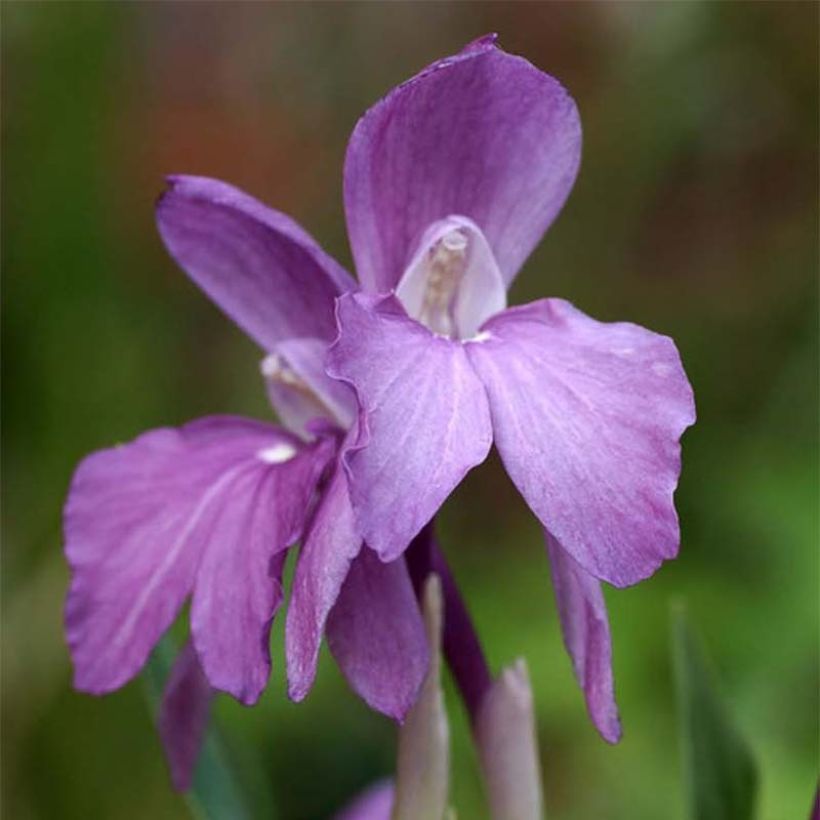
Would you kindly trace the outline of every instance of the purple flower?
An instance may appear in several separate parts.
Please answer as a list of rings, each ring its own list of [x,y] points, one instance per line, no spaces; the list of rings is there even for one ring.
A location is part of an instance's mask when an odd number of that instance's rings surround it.
[[[612,684],[609,629],[600,581],[624,587],[647,577],[677,552],[680,532],[672,498],[680,472],[680,435],[695,419],[692,392],[673,341],[633,324],[596,322],[563,300],[550,299],[506,309],[506,289],[565,201],[579,168],[581,129],[576,107],[561,85],[522,59],[503,53],[488,36],[395,89],[364,116],[353,133],[346,157],[344,193],[352,248],[364,293],[342,295],[336,311],[341,334],[330,351],[328,372],[355,388],[360,409],[357,435],[343,453],[357,526],[368,545],[386,561],[395,559],[430,520],[462,477],[496,446],[508,473],[544,529],[565,639],[594,722],[607,740],[616,741],[620,731]]]
[[[345,207],[361,293],[350,276],[293,221],[222,182],[194,177],[173,177],[156,210],[161,237],[180,266],[264,351],[262,370],[270,398],[287,429],[234,417],[216,417],[147,433],[127,445],[93,454],[77,469],[66,507],[66,551],[73,575],[65,616],[78,689],[107,693],[132,678],[190,595],[191,638],[170,681],[161,730],[183,775],[190,765],[190,737],[200,731],[208,687],[226,691],[248,704],[257,699],[269,675],[269,624],[282,600],[281,575],[288,545],[302,540],[285,624],[289,695],[301,700],[313,682],[322,635],[352,686],[373,707],[401,719],[412,703],[427,668],[428,648],[403,553],[468,470],[483,460],[494,441],[513,480],[545,528],[564,635],[593,719],[606,739],[617,740],[619,728],[612,687],[609,628],[599,581],[625,586],[647,576],[678,549],[678,527],[672,499],[680,467],[678,438],[694,418],[691,392],[672,341],[631,324],[600,324],[555,298],[506,310],[506,289],[563,204],[575,179],[580,155],[580,126],[575,105],[558,83],[521,58],[505,54],[487,36],[395,89],[363,117],[350,140],[345,167]]]

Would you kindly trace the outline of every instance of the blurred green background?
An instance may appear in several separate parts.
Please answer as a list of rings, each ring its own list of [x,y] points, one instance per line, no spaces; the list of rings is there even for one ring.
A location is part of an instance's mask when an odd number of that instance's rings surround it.
[[[151,428],[221,411],[268,417],[255,348],[178,271],[162,249],[153,224],[153,202],[168,171],[225,178],[299,220],[338,258],[349,265],[341,204],[341,168],[347,136],[361,113],[392,86],[486,31],[499,31],[501,44],[563,80],[579,104],[585,131],[584,163],[574,194],[513,288],[513,303],[550,294],[567,298],[598,319],[630,319],[676,338],[696,393],[700,420],[685,436],[683,477],[677,499],[683,527],[681,556],[640,587],[608,592],[624,740],[613,749],[590,726],[562,646],[540,532],[494,458],[472,474],[444,509],[441,535],[495,669],[522,654],[529,660],[536,697],[548,809],[553,818],[684,818],[669,650],[669,603],[682,598],[716,668],[726,701],[762,767],[760,819],[805,817],[816,785],[818,720],[818,304],[818,5],[814,3],[350,3],[4,3],[3,8],[3,501],[3,816],[10,818],[182,818],[189,809],[171,790],[140,682],[100,700],[72,692],[60,618],[68,574],[61,554],[60,509],[71,470],[81,455]],[[308,701],[294,706],[285,698],[281,618],[274,627],[272,680],[259,706],[250,711],[223,697],[216,707],[229,751],[262,816],[298,820],[328,816],[359,788],[393,769],[394,728],[353,697],[328,656]],[[483,818],[476,765],[459,702],[448,692],[454,728],[454,801],[462,818]]]

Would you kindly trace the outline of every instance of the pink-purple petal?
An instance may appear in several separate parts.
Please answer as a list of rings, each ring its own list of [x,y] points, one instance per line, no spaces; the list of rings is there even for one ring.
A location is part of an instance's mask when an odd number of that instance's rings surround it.
[[[413,704],[428,667],[429,651],[423,622],[403,556],[389,563],[382,562],[370,548],[363,548],[354,560],[327,622],[328,645],[341,670],[353,689],[372,708],[401,721]]]
[[[287,461],[268,465],[237,478],[212,521],[209,536],[211,543],[202,558],[196,576],[190,616],[193,639],[208,679],[215,688],[228,692],[245,704],[255,703],[267,683],[271,664],[268,643],[270,625],[283,600],[282,577],[287,547],[299,538],[303,530],[314,490],[332,452],[331,442],[321,441],[304,448]]]
[[[301,548],[293,579],[287,615],[285,636],[288,689],[289,697],[296,701],[302,700],[307,694],[315,678],[319,651],[328,615],[335,604],[352,562],[362,549],[362,539],[358,533],[348,491],[347,479],[340,463],[324,492]]]
[[[508,473],[535,514],[566,550],[591,576],[623,587],[651,575],[663,560],[676,556],[679,543],[679,527],[673,499],[680,471],[680,436],[695,420],[693,396],[673,340],[629,323],[602,323],[591,319],[563,300],[549,299],[505,311],[483,325],[483,341],[467,344],[468,354],[486,388],[491,409],[495,442]]]
[[[191,786],[193,775],[208,723],[213,690],[203,672],[193,645],[189,641],[178,654],[164,689],[158,720],[158,728],[174,788],[180,791],[187,791]]]
[[[225,516],[237,518],[232,532],[237,536],[246,523],[235,505],[265,483],[270,473],[291,468],[290,456],[311,458],[320,451],[319,461],[327,461],[332,442],[324,440],[302,452],[300,440],[270,425],[234,417],[209,417],[178,428],[164,428],[145,433],[133,442],[89,455],[78,467],[71,485],[64,515],[66,555],[73,575],[66,605],[66,630],[75,670],[75,687],[98,695],[121,686],[138,672],[154,644],[172,622],[185,599],[195,586],[203,557],[213,550],[214,561],[240,548],[235,541],[218,541],[215,534],[226,535]],[[235,576],[225,588],[237,604],[246,593]],[[267,546],[271,556],[276,549],[277,528]],[[261,649],[263,634],[247,636]],[[224,613],[230,618],[238,609]]]
[[[306,336],[332,340],[335,335],[333,303],[336,296],[355,286],[350,276],[294,221],[226,183],[202,177],[176,176],[168,178],[169,187],[157,204],[157,222],[160,234],[171,255],[192,280],[235,322],[267,351],[282,339]]]
[[[552,578],[565,646],[571,658],[576,678],[583,691],[590,717],[603,738],[611,743],[619,742],[621,735],[621,726],[614,694],[610,629],[606,606],[600,582],[583,569],[555,540],[549,533],[545,532],[546,543],[551,566]]]
[[[387,562],[397,557],[430,519],[468,471],[487,457],[491,443],[491,426],[486,394],[461,344],[435,335],[408,317],[395,297],[380,299],[348,294],[340,298],[337,308],[340,336],[328,355],[328,373],[352,384],[360,402],[359,438],[343,457],[350,476],[350,493],[360,532],[367,544]]]
[[[580,160],[581,130],[576,105],[559,83],[521,57],[504,53],[489,36],[472,43],[459,54],[437,62],[390,92],[360,119],[348,145],[344,174],[345,207],[351,244],[360,281],[368,291],[387,292],[396,286],[421,235],[431,224],[454,213],[471,218],[486,235],[506,283],[510,282],[560,210],[575,180]]]

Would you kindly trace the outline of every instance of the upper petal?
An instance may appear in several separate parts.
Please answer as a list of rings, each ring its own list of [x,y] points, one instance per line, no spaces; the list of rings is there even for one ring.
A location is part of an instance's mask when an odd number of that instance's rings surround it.
[[[355,285],[348,274],[294,221],[226,183],[202,177],[176,176],[169,178],[169,187],[157,204],[157,222],[160,234],[170,253],[182,268],[226,314],[266,350],[271,350],[278,340],[294,337],[315,337],[330,340],[335,336],[333,305],[335,297]]]
[[[555,540],[549,533],[544,532],[552,571],[552,577],[565,645],[571,657],[576,678],[584,693],[589,715],[602,737],[612,744],[621,738],[621,728],[614,692],[611,640],[608,616],[600,582],[584,570]]]
[[[75,685],[81,690],[97,693],[113,690],[131,678],[143,664],[151,648],[172,621],[182,603],[193,588],[201,560],[212,547],[223,556],[238,548],[236,541],[223,541],[225,516],[248,495],[265,486],[271,473],[290,466],[284,460],[296,455],[302,445],[296,438],[270,425],[233,417],[211,417],[188,424],[178,429],[166,428],[147,432],[130,443],[92,454],[80,464],[73,479],[65,509],[65,551],[73,574],[66,606],[67,636],[75,667]],[[247,589],[235,576],[226,587],[235,606],[224,614],[227,619],[235,615]],[[261,651],[262,634],[245,636]]]
[[[599,323],[563,301],[552,299],[505,311],[484,324],[485,340],[465,347],[488,392],[496,444],[508,473],[536,515],[574,559],[591,575],[620,587],[639,581],[654,572],[662,561],[677,554],[680,532],[673,497],[680,471],[680,435],[695,421],[693,395],[673,340],[629,323]]]
[[[491,443],[490,417],[485,393],[469,362],[462,344],[434,335],[407,316],[395,297],[380,300],[349,294],[339,300],[337,311],[340,333],[328,356],[328,373],[349,382],[356,391],[360,406],[358,442],[343,455],[349,473],[351,498],[362,538],[387,562],[398,556],[433,515],[470,468],[486,459]]]
[[[373,106],[357,124],[348,146],[344,174],[345,207],[352,250],[359,278],[366,289],[384,292],[395,287],[422,232],[436,221],[455,213],[471,218],[486,235],[506,282],[510,282],[560,210],[574,182],[580,161],[581,131],[576,105],[559,83],[522,58],[507,54],[493,44],[494,38],[483,38],[453,57],[434,63]]]
[[[403,557],[389,563],[382,563],[370,548],[364,548],[354,560],[340,593],[327,621],[328,644],[340,668],[354,690],[373,708],[398,720],[403,720],[415,700],[428,666],[429,652],[421,615]]]

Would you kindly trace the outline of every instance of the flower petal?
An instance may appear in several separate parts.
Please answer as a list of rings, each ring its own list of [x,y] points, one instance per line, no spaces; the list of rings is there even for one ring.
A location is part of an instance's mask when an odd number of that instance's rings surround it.
[[[293,466],[285,458],[311,458],[316,449],[331,446],[325,441],[299,451],[301,444],[296,438],[272,426],[235,417],[209,417],[176,429],[164,428],[145,433],[131,443],[92,454],[83,461],[74,475],[65,510],[65,550],[73,575],[66,606],[67,636],[75,667],[75,687],[86,692],[103,693],[121,686],[141,668],[151,648],[172,622],[185,598],[192,591],[201,559],[213,548],[219,556],[239,548],[235,542],[219,542],[216,535],[225,536],[225,515],[241,500],[238,495],[266,486],[270,475]],[[277,546],[275,539],[284,533],[284,526],[269,533],[268,554],[272,555]],[[230,585],[231,594],[244,601],[246,588]],[[261,651],[262,632],[245,637]]]
[[[307,694],[315,678],[319,650],[328,614],[336,602],[352,562],[361,550],[362,540],[357,530],[348,492],[347,478],[339,463],[322,497],[301,548],[293,579],[286,623],[286,655],[289,698],[297,701],[302,700]]]
[[[483,38],[453,57],[434,63],[373,106],[357,124],[348,146],[344,172],[345,207],[352,250],[360,280],[366,289],[383,293],[393,289],[410,261],[413,245],[431,224],[453,214],[472,219],[486,235],[506,282],[510,282],[560,210],[574,182],[580,161],[581,131],[576,105],[557,81],[522,58],[507,54],[494,45],[494,38]]]
[[[387,562],[396,558],[429,520],[470,468],[486,459],[491,443],[491,426],[486,396],[461,344],[435,335],[408,317],[394,296],[378,300],[359,295],[344,295],[336,305],[340,334],[328,356],[328,373],[349,382],[356,390],[360,406],[359,439],[344,455],[350,478],[351,498],[362,538]]]
[[[403,557],[387,564],[380,561],[372,550],[364,548],[354,560],[340,593],[327,621],[328,646],[352,688],[373,708],[401,722],[413,704],[428,667],[429,653],[423,622]]]
[[[679,542],[679,526],[672,498],[680,471],[680,435],[695,419],[692,393],[673,341],[630,323],[601,323],[591,319],[563,300],[549,299],[505,311],[482,326],[486,336],[482,342],[467,344],[468,354],[487,390],[492,414],[495,441],[507,471],[535,514],[561,545],[590,575],[624,587],[651,575],[664,559],[675,557]]]
[[[191,610],[191,631],[202,665],[212,685],[231,694],[245,704],[254,704],[266,685],[270,670],[268,639],[271,621],[283,601],[282,576],[287,548],[301,536],[314,490],[334,448],[326,439],[304,448],[285,463],[267,465],[237,478],[219,513],[213,517],[209,536],[212,543],[203,556],[197,572]]]
[[[179,653],[167,681],[163,694],[158,721],[158,727],[174,787],[177,791],[187,791],[190,787],[207,726],[213,692],[203,672],[193,645],[189,641]]]
[[[552,577],[565,645],[571,657],[576,678],[584,693],[590,718],[604,739],[611,743],[619,742],[621,735],[621,727],[614,692],[610,630],[606,606],[600,582],[584,570],[560,545],[549,533],[545,532],[547,548],[552,570]]]
[[[157,203],[157,222],[160,234],[171,255],[192,280],[234,321],[267,351],[284,338],[310,336],[330,340],[334,339],[333,302],[336,296],[352,288],[354,283],[347,273],[294,221],[226,183],[202,177],[169,176],[169,188]]]

